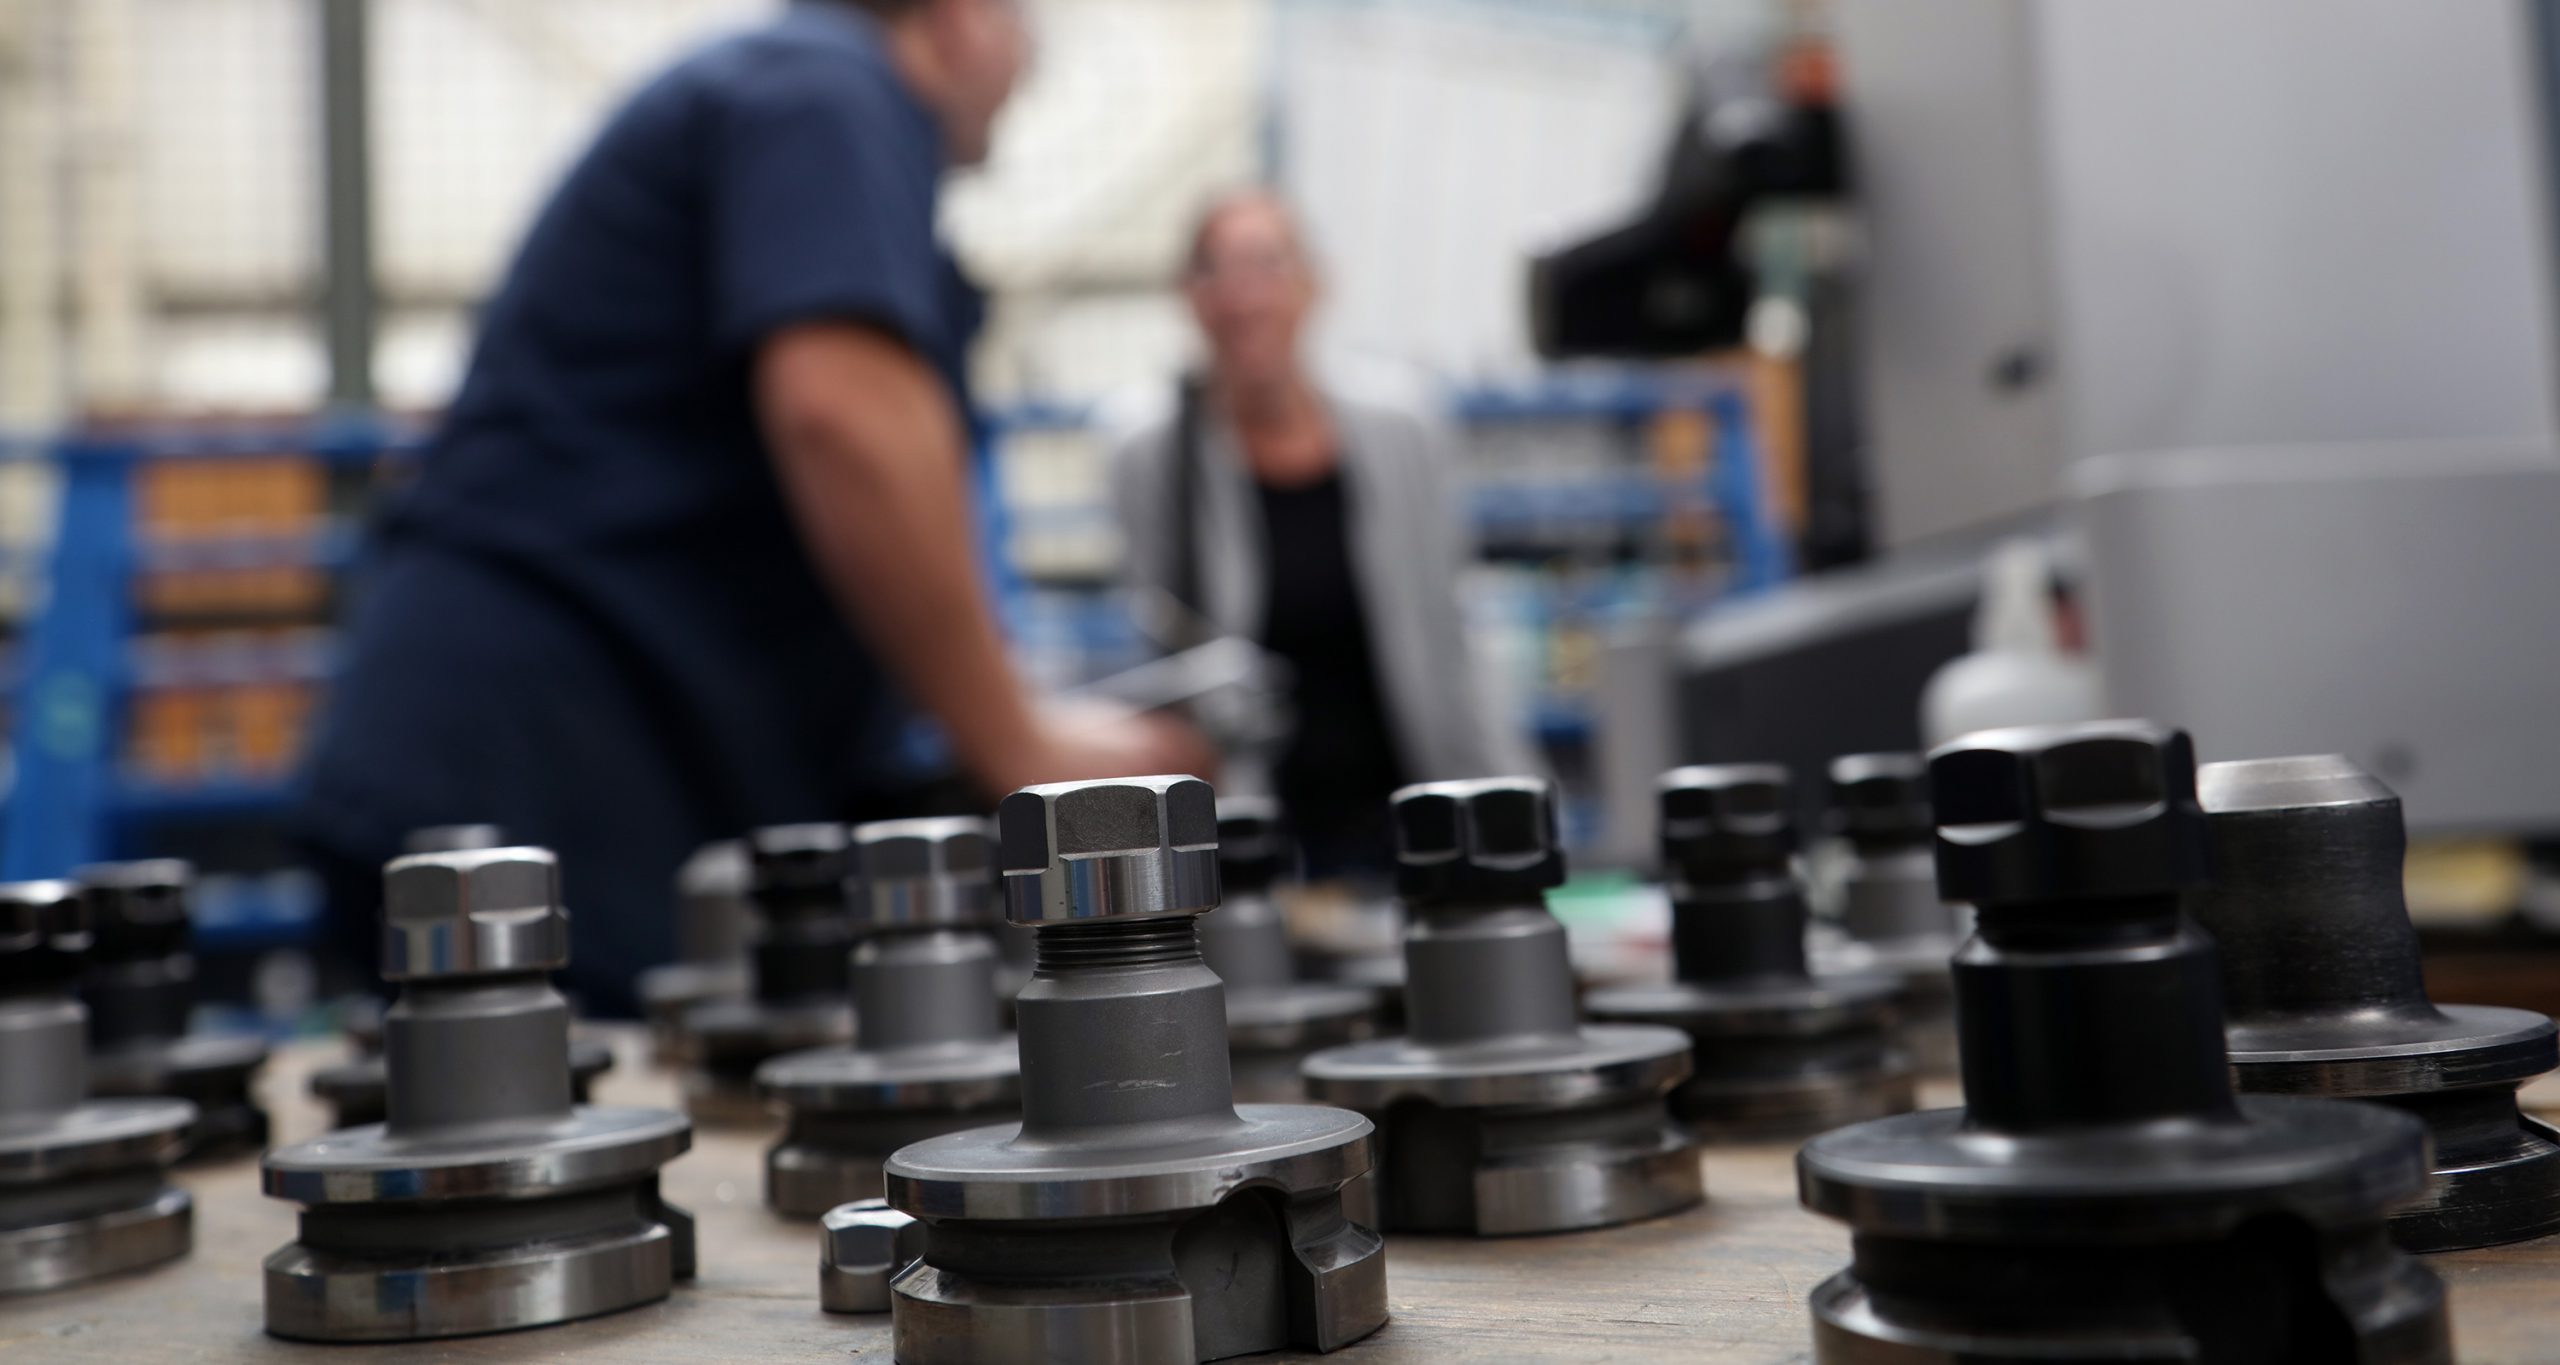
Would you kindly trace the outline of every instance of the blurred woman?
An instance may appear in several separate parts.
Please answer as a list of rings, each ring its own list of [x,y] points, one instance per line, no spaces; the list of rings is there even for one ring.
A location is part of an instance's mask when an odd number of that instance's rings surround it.
[[[1268,776],[1318,877],[1383,870],[1389,856],[1387,796],[1404,783],[1524,771],[1533,763],[1516,726],[1489,706],[1480,670],[1472,667],[1455,582],[1468,550],[1449,434],[1422,414],[1327,387],[1305,367],[1301,334],[1320,293],[1316,271],[1290,211],[1275,195],[1258,189],[1219,199],[1202,215],[1193,235],[1183,286],[1208,351],[1206,372],[1181,381],[1171,410],[1137,425],[1115,447],[1114,481],[1132,585],[1169,598],[1205,632],[1250,637],[1288,666],[1293,727]]]

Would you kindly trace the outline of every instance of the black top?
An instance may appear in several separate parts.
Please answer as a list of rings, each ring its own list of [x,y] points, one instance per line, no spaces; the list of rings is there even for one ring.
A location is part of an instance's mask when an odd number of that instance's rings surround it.
[[[1391,793],[1405,783],[1379,687],[1371,637],[1350,555],[1348,491],[1338,473],[1295,488],[1257,485],[1269,557],[1269,585],[1260,642],[1290,665],[1295,727],[1274,772],[1277,795],[1300,841],[1311,876],[1384,870],[1392,859],[1386,806]]]

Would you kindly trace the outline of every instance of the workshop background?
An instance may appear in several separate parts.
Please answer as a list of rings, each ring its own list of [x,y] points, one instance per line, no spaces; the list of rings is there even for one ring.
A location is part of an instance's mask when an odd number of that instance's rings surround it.
[[[1595,956],[1642,949],[1645,921],[1618,895],[1648,871],[1653,776],[1676,760],[1780,758],[1809,773],[1838,752],[1916,746],[1981,688],[2054,688],[2090,715],[2142,709],[2194,730],[2206,757],[2343,750],[2400,787],[2422,839],[2411,886],[2440,962],[2487,982],[2453,994],[2542,1006],[2560,900],[2539,840],[2560,827],[2560,737],[2547,718],[2555,620],[2553,523],[2552,38],[2547,4],[2308,0],[2045,4],[2008,0],[1029,0],[1044,51],[989,164],[950,196],[948,230],[995,305],[974,365],[989,412],[987,554],[1017,651],[1036,678],[1067,686],[1144,657],[1119,597],[1097,427],[1176,373],[1194,344],[1174,281],[1192,215],[1213,190],[1267,179],[1301,206],[1325,275],[1321,362],[1438,403],[1463,429],[1478,556],[1466,608],[1499,696],[1560,777],[1591,912],[1567,916]],[[628,84],[696,39],[770,10],[769,0],[0,0],[0,875],[45,877],[102,856],[190,856],[210,994],[288,1027],[313,1004],[306,940],[319,894],[278,827],[375,494],[395,483],[465,364],[473,316],[550,181]],[[1571,302],[1616,289],[1638,321],[1592,320]],[[1998,655],[2026,673],[1945,681],[1951,664]]]

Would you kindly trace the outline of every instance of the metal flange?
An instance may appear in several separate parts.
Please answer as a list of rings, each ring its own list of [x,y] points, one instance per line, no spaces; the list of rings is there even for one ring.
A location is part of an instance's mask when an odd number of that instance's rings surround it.
[[[298,1238],[265,1261],[266,1326],[275,1336],[320,1341],[420,1340],[541,1326],[615,1311],[662,1298],[694,1269],[692,1220],[658,1196],[658,1169],[690,1145],[690,1123],[671,1111],[582,1107],[573,1104],[566,1004],[547,979],[567,958],[568,935],[554,858],[537,848],[408,855],[386,869],[384,973],[402,992],[385,1017],[386,1119],[268,1153],[260,1167],[266,1193],[303,1205]]]
[[[1383,1241],[1357,1214],[1358,1186],[1371,1168],[1373,1126],[1358,1114],[1312,1106],[1234,1105],[1219,980],[1202,962],[1193,919],[1219,902],[1213,793],[1196,779],[1163,777],[1030,788],[1007,797],[1000,811],[999,857],[1009,918],[1038,928],[1036,974],[1020,996],[1023,1122],[938,1136],[900,1150],[887,1163],[887,1201],[924,1228],[918,1256],[891,1284],[897,1358],[906,1365],[1154,1365],[1287,1349],[1331,1351],[1372,1332],[1386,1319]]]
[[[1541,780],[1498,779],[1407,787],[1394,800],[1400,887],[1409,910],[1405,1004],[1408,1035],[1317,1052],[1303,1067],[1310,1096],[1367,1113],[1383,1133],[1378,1200],[1387,1230],[1502,1235],[1596,1227],[1659,1215],[1698,1203],[1704,1192],[1695,1138],[1670,1121],[1664,1096],[1689,1075],[1689,1039],[1677,1030],[1643,1025],[1583,1025],[1576,1009],[1562,927],[1544,907],[1542,893],[1563,880],[1550,791]]]

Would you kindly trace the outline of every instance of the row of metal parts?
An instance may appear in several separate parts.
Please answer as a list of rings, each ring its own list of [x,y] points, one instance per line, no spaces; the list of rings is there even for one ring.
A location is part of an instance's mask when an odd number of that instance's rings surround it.
[[[1384,1234],[1526,1234],[1634,1222],[1699,1202],[1701,1141],[1797,1136],[1804,1203],[1854,1228],[1853,1264],[1813,1294],[1817,1359],[2449,1360],[2441,1283],[2408,1253],[2534,1238],[2560,1227],[2560,1136],[2516,1109],[2516,1086],[2560,1062],[2542,1015],[2430,1003],[2401,894],[2398,799],[2343,758],[2196,765],[2184,734],[2138,721],[1970,735],[1930,756],[1861,755],[1833,765],[1827,820],[1849,854],[1838,935],[1809,940],[1788,774],[1765,764],[1674,769],[1659,799],[1673,979],[1577,994],[1562,930],[1542,899],[1565,876],[1550,792],[1529,778],[1426,784],[1396,795],[1402,1034],[1381,1038],[1373,990],[1298,981],[1272,892],[1292,863],[1274,812],[1178,776],[1031,788],[1008,797],[996,817],[769,828],[747,839],[744,964],[660,978],[653,1000],[701,1105],[748,1088],[788,1120],[767,1161],[767,1202],[786,1216],[822,1216],[822,1298],[831,1311],[890,1311],[900,1362],[1169,1361],[1349,1345],[1384,1324]],[[269,1330],[293,1339],[394,1341],[544,1325],[660,1299],[694,1264],[691,1220],[657,1196],[657,1170],[691,1140],[681,1114],[587,1106],[566,1005],[547,982],[570,944],[551,855],[486,832],[435,831],[385,871],[384,978],[400,989],[368,1058],[315,1086],[380,1118],[265,1155],[265,1190],[304,1206],[300,1237],[266,1263]],[[41,1057],[78,1054],[80,982],[92,1013],[167,993],[168,965],[139,994],[98,990],[140,922],[145,946],[183,957],[184,881],[164,865],[0,892],[0,1213],[23,1290],[148,1263],[185,1250],[185,1194],[147,1178],[211,1112],[174,1100],[97,1100]],[[1913,1114],[1913,1075],[1932,1060],[1960,1062],[1965,1108]],[[1027,932],[1030,963],[1006,962],[1005,923]]]

